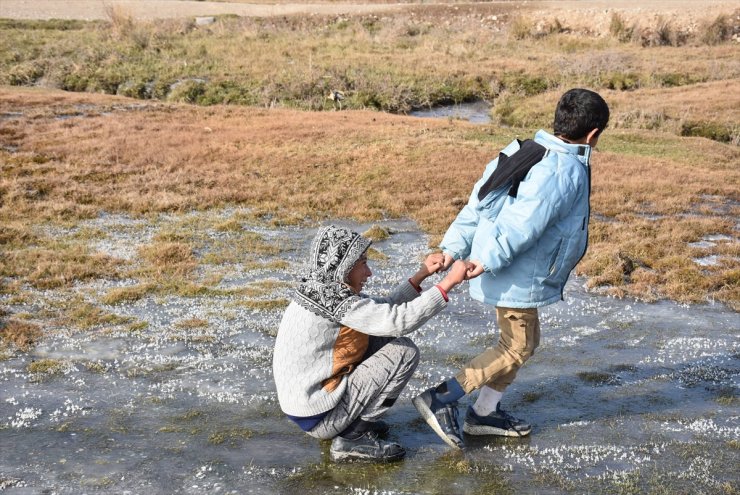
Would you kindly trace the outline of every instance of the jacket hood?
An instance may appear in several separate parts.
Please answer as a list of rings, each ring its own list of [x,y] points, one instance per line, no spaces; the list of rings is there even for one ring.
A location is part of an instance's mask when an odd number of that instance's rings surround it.
[[[307,272],[296,290],[295,301],[302,306],[316,314],[338,322],[346,312],[359,298],[345,282],[347,275],[371,244],[370,240],[348,229],[331,225],[322,228],[318,231],[311,246]]]

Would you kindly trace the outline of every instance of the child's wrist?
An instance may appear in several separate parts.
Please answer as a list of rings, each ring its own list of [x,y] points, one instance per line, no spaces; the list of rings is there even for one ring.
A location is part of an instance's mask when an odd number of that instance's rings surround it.
[[[440,292],[446,302],[448,302],[449,301],[448,292],[445,288],[441,286],[441,284],[434,285]]]

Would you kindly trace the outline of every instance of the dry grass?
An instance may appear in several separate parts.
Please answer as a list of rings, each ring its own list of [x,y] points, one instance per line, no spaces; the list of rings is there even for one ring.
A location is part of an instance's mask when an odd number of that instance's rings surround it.
[[[147,294],[155,290],[156,286],[153,284],[137,284],[139,285],[110,289],[101,300],[104,304],[111,305],[122,303],[128,303],[136,301],[142,298]]]
[[[15,85],[42,85],[74,91],[105,92],[145,99],[159,99],[204,104],[226,103],[265,106],[287,106],[318,110],[335,109],[335,103],[325,98],[330,91],[341,90],[346,96],[343,108],[376,108],[398,112],[445,102],[457,102],[481,97],[491,100],[512,94],[530,94],[583,83],[599,88],[661,87],[667,84],[655,74],[676,80],[685,75],[694,82],[738,78],[737,48],[728,39],[738,28],[737,16],[729,11],[718,16],[686,20],[617,13],[610,21],[602,14],[607,25],[602,29],[592,15],[582,13],[534,14],[512,2],[456,5],[419,5],[394,13],[347,16],[289,16],[270,19],[223,17],[207,28],[196,28],[191,22],[177,21],[138,22],[121,10],[109,12],[109,22],[43,26],[43,22],[0,21],[0,28],[7,48],[0,60],[0,82]],[[607,64],[601,72],[570,70],[591,57],[608,57],[615,52],[627,56],[627,66]],[[680,44],[681,50],[666,51]]]
[[[318,114],[295,111],[224,107],[158,106],[132,110],[113,110],[114,117],[97,115],[96,107],[128,106],[129,100],[5,88],[0,91],[0,111],[25,114],[4,124],[15,137],[19,152],[3,154],[14,165],[4,169],[0,185],[7,195],[19,195],[29,174],[46,193],[26,199],[21,209],[5,201],[0,208],[1,221],[27,236],[19,225],[33,225],[46,220],[49,207],[70,197],[70,191],[87,191],[86,211],[78,218],[104,211],[136,215],[240,205],[271,213],[260,218],[278,223],[284,217],[320,221],[328,218],[349,217],[364,221],[410,215],[437,241],[464,202],[485,164],[515,135],[528,136],[532,130],[500,129],[450,121],[419,120],[373,112],[331,112]],[[726,254],[719,266],[700,267],[690,260],[699,253],[687,245],[713,233],[734,236],[734,219],[739,213],[740,149],[702,138],[688,138],[647,130],[614,129],[604,135],[594,161],[592,208],[594,213],[589,253],[578,269],[596,286],[618,295],[698,301],[712,298],[738,305],[737,242],[725,243],[700,254]],[[108,302],[140,297],[153,282],[157,288],[194,296],[210,290],[192,279],[195,267],[210,260],[193,252],[209,244],[200,223],[162,232],[141,252],[140,286],[109,294]],[[275,255],[275,246],[239,226],[243,219],[237,216],[208,226],[266,254]],[[62,106],[86,103],[90,116],[63,120],[37,116],[48,104]],[[59,279],[72,280],[77,276],[106,277],[112,266],[103,264],[95,270]],[[268,265],[279,270],[279,260],[240,259],[246,268]],[[34,270],[9,270],[6,263],[5,276],[35,281]],[[9,257],[30,256],[20,242],[7,243]],[[41,167],[31,158],[39,154],[53,158],[54,166]],[[88,267],[96,255],[88,253],[73,265]],[[624,274],[623,257],[634,259],[635,269]],[[442,170],[455,170],[442,180],[430,180]],[[608,101],[617,94],[606,92]]]
[[[124,317],[108,312],[78,297],[72,299],[65,304],[63,321],[66,325],[75,327],[84,330],[88,330],[96,328],[117,326],[130,323],[134,320],[129,317]]]
[[[120,262],[108,256],[97,253],[91,253],[87,247],[79,245],[69,245],[52,241],[41,245],[24,245],[10,248],[0,259],[0,276],[22,279],[39,289],[47,289],[71,286],[74,282],[98,278],[117,278]]]
[[[736,13],[711,11],[691,17],[639,15],[619,8],[604,15],[529,11],[511,3],[423,5],[384,15],[283,17],[266,19],[222,17],[205,29],[186,21],[137,22],[123,10],[110,10],[108,23],[0,21],[0,82],[129,95],[138,100],[91,94],[0,88],[0,291],[20,300],[24,283],[40,289],[70,287],[77,281],[127,277],[138,279],[134,286],[109,290],[101,299],[106,305],[134,301],[149,294],[216,295],[220,265],[238,264],[244,269],[286,269],[288,262],[275,258],[288,247],[249,230],[255,222],[280,227],[344,216],[367,222],[410,215],[436,242],[465,201],[483,166],[514,136],[527,137],[537,127],[550,128],[552,108],[565,87],[584,86],[599,90],[612,106],[612,119],[594,160],[593,218],[589,253],[578,268],[592,287],[615,295],[695,301],[718,299],[736,307],[740,300],[737,231],[739,177],[740,45],[726,40],[738,29]],[[61,241],[47,233],[50,226],[72,227],[105,211],[143,216],[236,206],[248,207],[228,218],[190,219],[160,229],[131,265],[90,250],[91,241],[105,239],[105,232],[82,228]],[[423,121],[355,109],[370,108],[404,112],[412,108],[477,98],[493,101],[495,122],[512,128],[474,127],[458,122]],[[306,113],[283,107],[323,110],[339,108],[325,96],[332,89],[346,94],[342,112]],[[715,233],[736,238],[702,250],[687,245]],[[171,105],[153,99],[211,104],[245,104],[257,107]],[[722,256],[717,266],[699,267],[691,257]],[[242,295],[252,297],[270,288],[247,287]],[[257,300],[248,304],[271,306],[276,302]],[[385,236],[375,228],[367,235]]]
[[[22,351],[26,351],[34,345],[42,336],[42,332],[39,326],[31,323],[19,321],[14,319],[4,321],[0,321],[0,341],[5,346],[11,344]]]
[[[205,328],[209,326],[209,322],[207,320],[200,318],[190,318],[188,319],[180,320],[174,323],[175,328],[189,330],[201,328]]]
[[[710,127],[716,128],[715,133],[709,132],[701,134],[700,130],[695,135],[733,144],[740,145],[740,122],[738,118],[740,110],[740,78],[719,81],[680,85],[672,87],[635,89],[630,91],[607,90],[602,92],[609,102],[611,113],[609,129],[640,129],[664,131],[679,135],[692,135],[684,129],[692,124],[710,131]],[[550,91],[528,98],[512,98],[495,109],[499,119],[510,125],[549,128],[552,124],[551,111],[560,95],[560,91]],[[584,67],[595,67],[601,64],[594,55],[591,59],[585,59],[578,62]],[[598,68],[588,72],[593,76],[598,73]],[[655,74],[656,79],[662,76]]]

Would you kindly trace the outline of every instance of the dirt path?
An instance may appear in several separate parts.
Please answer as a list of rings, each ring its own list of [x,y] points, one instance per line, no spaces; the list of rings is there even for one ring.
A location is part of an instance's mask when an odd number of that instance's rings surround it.
[[[79,19],[90,20],[107,18],[107,8],[119,7],[138,19],[147,19],[204,16],[227,14],[260,17],[305,13],[328,14],[344,14],[391,11],[420,5],[415,3],[310,3],[306,2],[262,4],[255,3],[176,0],[33,0],[0,0],[0,18],[33,19]],[[665,14],[676,18],[685,15],[707,17],[740,9],[740,1],[714,0],[656,0],[649,2],[634,0],[551,0],[543,2],[492,2],[510,5],[519,3],[522,8],[544,14],[560,15],[564,12],[577,11],[586,15],[616,10],[638,15]]]
[[[138,19],[174,18],[235,14],[240,16],[261,17],[306,13],[329,14],[352,14],[403,9],[406,5],[394,4],[310,4],[306,3],[284,4],[253,4],[229,2],[211,2],[168,0],[37,0],[30,2],[23,0],[0,0],[0,18],[37,19],[75,19],[92,20],[108,18],[107,11],[111,8],[119,8]]]

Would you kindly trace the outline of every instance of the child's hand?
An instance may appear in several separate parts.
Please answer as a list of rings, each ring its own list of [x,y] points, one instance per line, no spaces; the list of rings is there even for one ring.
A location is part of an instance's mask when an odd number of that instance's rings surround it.
[[[421,270],[426,271],[428,275],[438,272],[444,268],[444,253],[435,253],[427,256],[427,257],[423,263]]]
[[[447,270],[452,265],[455,260],[453,257],[448,254],[445,253],[443,254],[444,258],[444,262],[443,270]]]
[[[477,260],[472,260],[468,262],[468,270],[466,276],[466,280],[472,279],[480,275],[484,272],[484,268],[482,263]]]
[[[453,288],[466,280],[469,269],[468,263],[458,260],[453,263],[447,274],[438,285],[446,292],[448,292]]]
[[[444,259],[444,255],[441,253],[435,253],[427,256],[427,257],[422,264],[419,270],[409,279],[414,286],[419,287],[424,280],[432,274],[437,272],[443,269]]]

